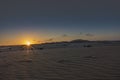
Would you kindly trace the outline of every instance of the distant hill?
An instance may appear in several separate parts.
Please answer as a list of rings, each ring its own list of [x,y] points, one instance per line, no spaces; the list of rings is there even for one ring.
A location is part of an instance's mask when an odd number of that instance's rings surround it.
[[[80,39],[74,39],[76,40],[67,41],[55,42],[43,43],[43,45],[46,44],[62,44],[75,43],[89,43],[87,42],[92,43],[101,43],[105,44],[114,43],[120,43],[120,40],[112,41],[108,40],[104,41],[93,41]],[[39,45],[39,44],[38,43],[38,45]]]
[[[70,43],[80,43],[87,42],[91,42],[89,40],[77,39],[70,41]]]

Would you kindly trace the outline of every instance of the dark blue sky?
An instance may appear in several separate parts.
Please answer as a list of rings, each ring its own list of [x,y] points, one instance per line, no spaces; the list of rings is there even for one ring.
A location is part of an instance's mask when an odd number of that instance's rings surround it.
[[[0,0],[0,30],[1,44],[6,43],[5,40],[7,39],[8,43],[10,40],[10,44],[12,44],[11,40],[16,38],[20,39],[16,36],[18,36],[22,37],[24,33],[24,35],[28,36],[29,35],[27,34],[32,35],[37,37],[34,37],[38,40],[40,40],[41,37],[44,40],[48,38],[58,37],[65,34],[69,35],[69,37],[68,39],[81,38],[93,40],[104,40],[108,39],[113,40],[119,40],[120,38],[120,4],[120,0]],[[90,34],[94,35],[93,38],[84,35],[86,34]],[[79,33],[82,33],[82,35],[78,36]],[[11,36],[13,37],[8,37]]]

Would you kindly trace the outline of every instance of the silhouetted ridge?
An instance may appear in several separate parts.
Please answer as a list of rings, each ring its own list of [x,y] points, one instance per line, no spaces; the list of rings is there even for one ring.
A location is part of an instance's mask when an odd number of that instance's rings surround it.
[[[72,43],[78,43],[87,42],[91,42],[89,40],[77,39],[75,40],[69,41]]]

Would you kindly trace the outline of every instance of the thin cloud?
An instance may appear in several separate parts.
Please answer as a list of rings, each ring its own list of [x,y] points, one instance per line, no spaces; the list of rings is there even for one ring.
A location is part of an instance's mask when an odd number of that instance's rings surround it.
[[[77,33],[76,35],[80,36],[84,34],[81,32]]]
[[[80,32],[79,35],[82,35],[84,33]]]
[[[62,37],[68,37],[68,35],[67,34],[63,34]]]
[[[45,41],[53,41],[55,39],[51,38],[47,40]]]
[[[95,35],[88,33],[84,35],[91,37]]]

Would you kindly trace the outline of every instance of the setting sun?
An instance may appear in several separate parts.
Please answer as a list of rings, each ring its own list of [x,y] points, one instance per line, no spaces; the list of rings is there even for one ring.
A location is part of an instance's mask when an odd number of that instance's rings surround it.
[[[31,44],[30,40],[29,42],[28,40],[26,43],[27,46],[30,46]]]

